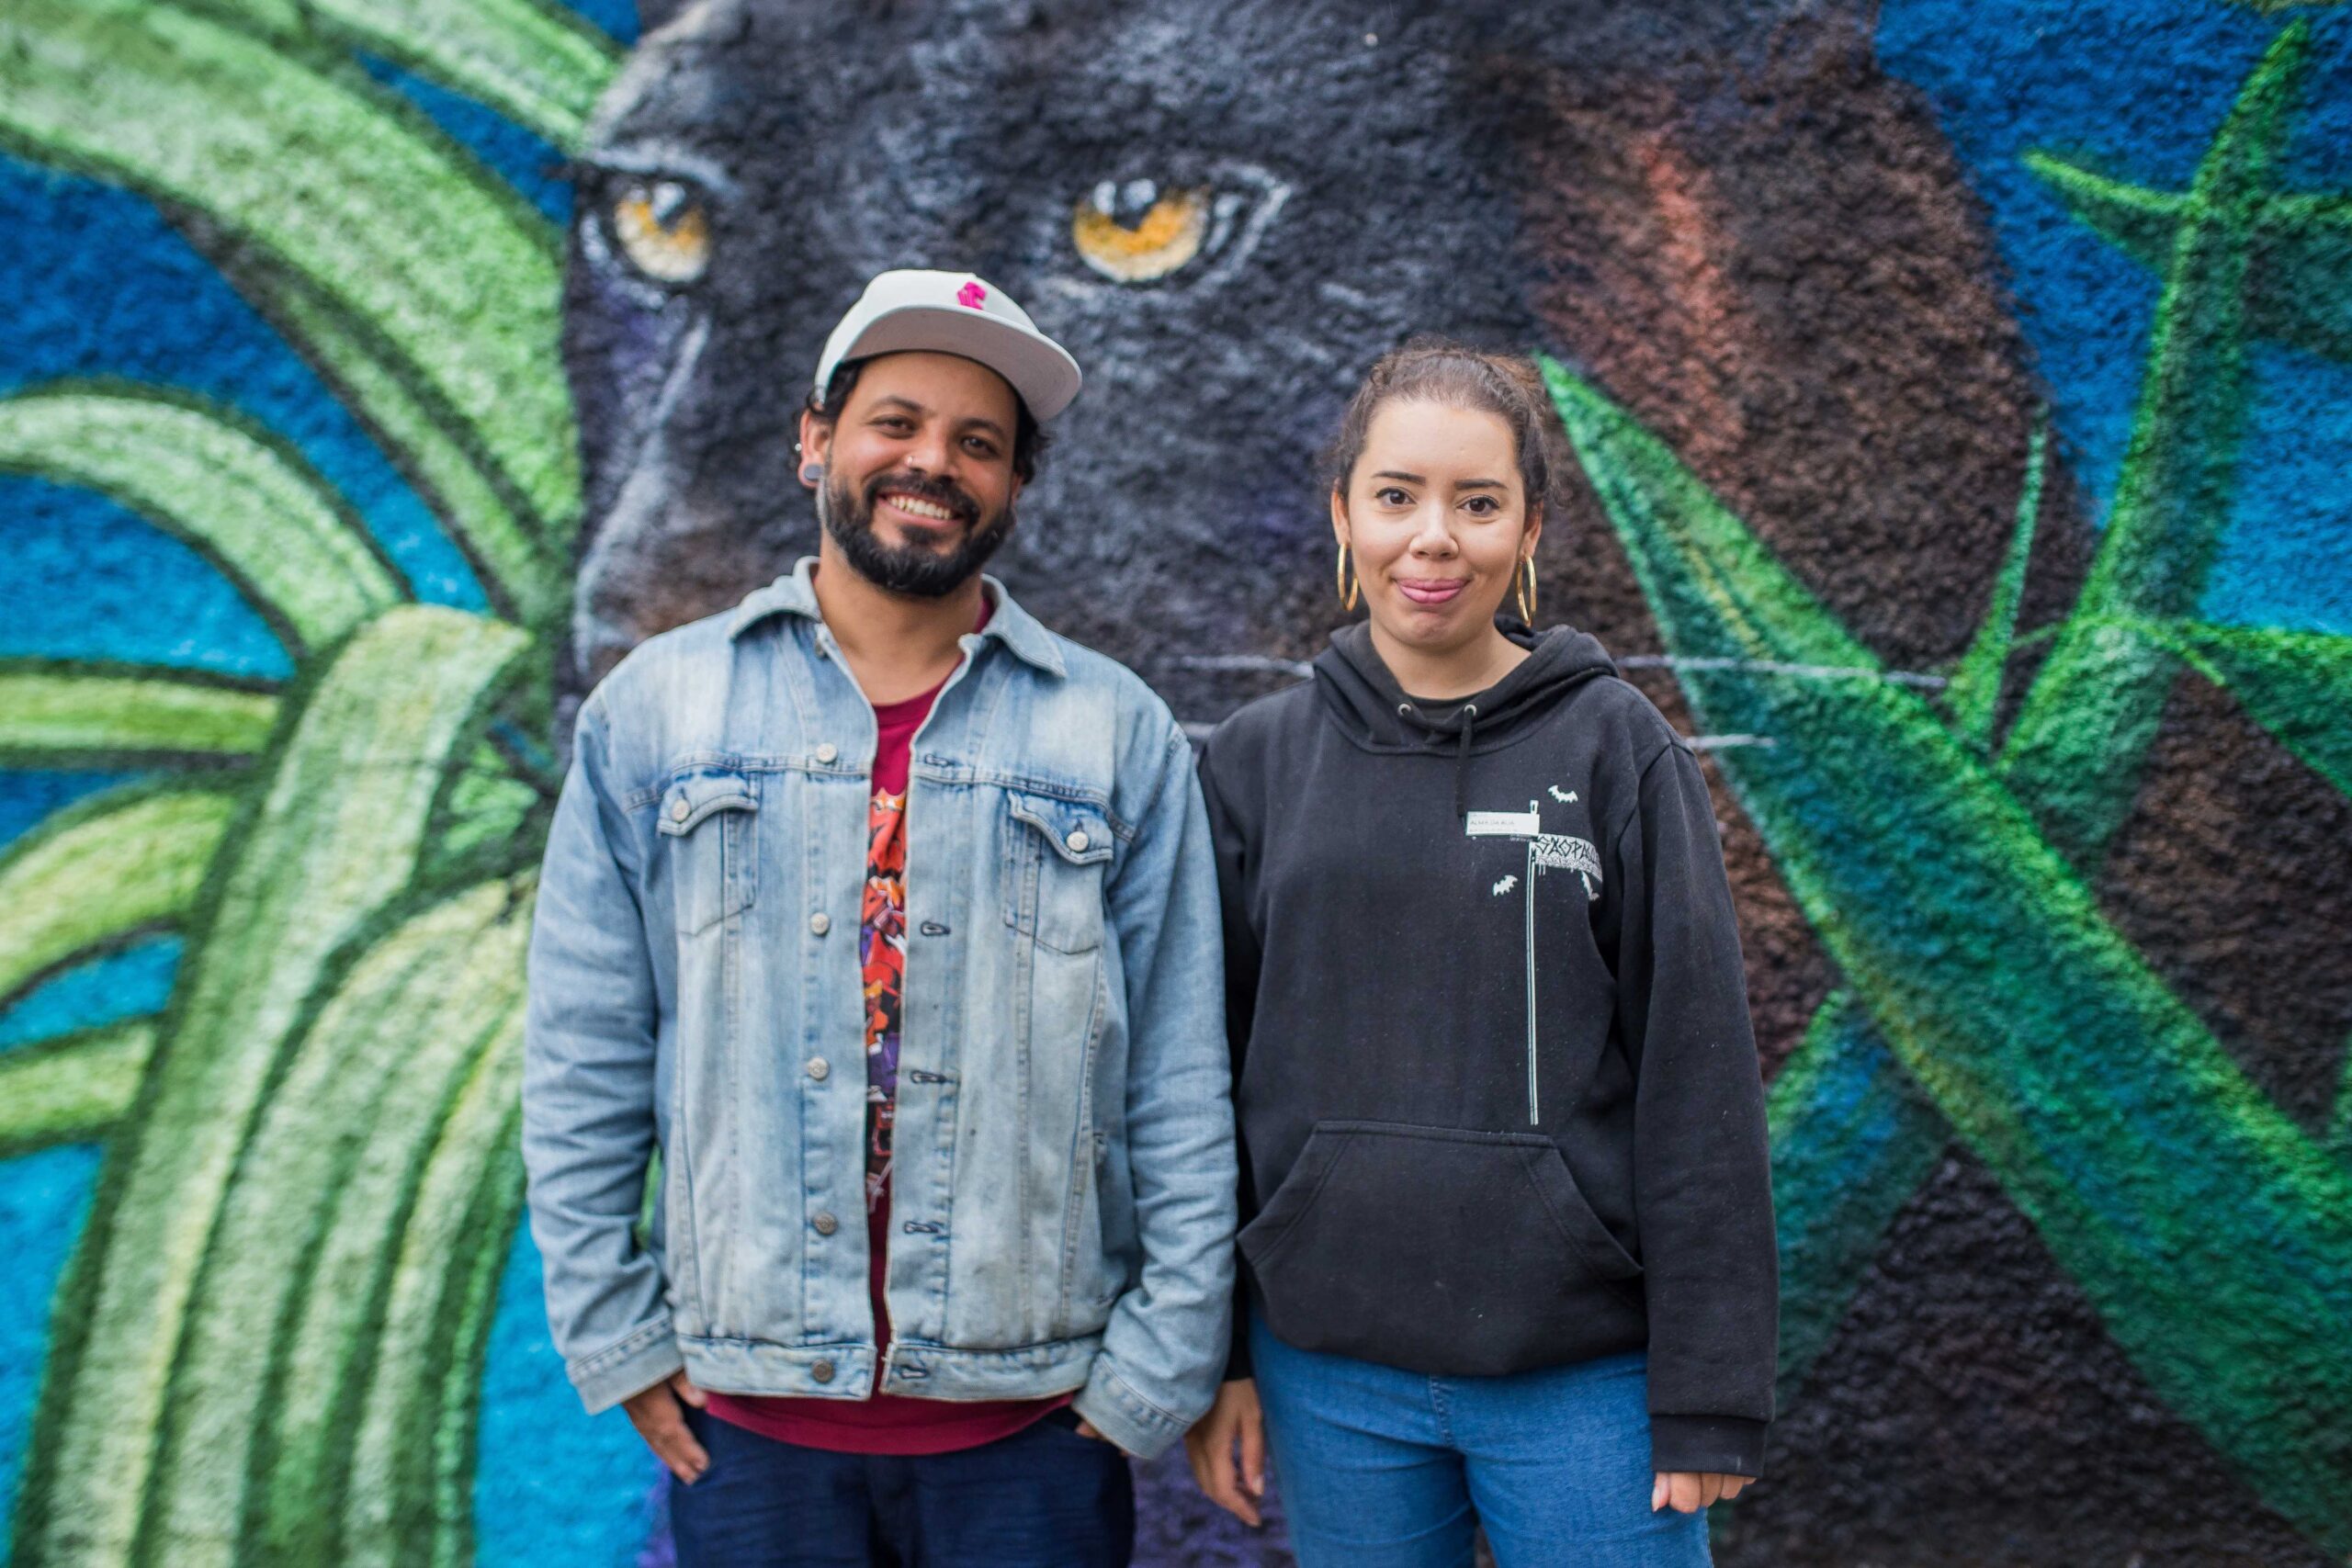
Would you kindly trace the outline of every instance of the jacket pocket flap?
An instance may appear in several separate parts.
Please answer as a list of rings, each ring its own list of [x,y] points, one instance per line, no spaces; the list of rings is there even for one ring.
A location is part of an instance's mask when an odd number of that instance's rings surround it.
[[[719,812],[734,810],[757,811],[759,802],[749,779],[740,773],[704,770],[673,778],[665,789],[659,809],[658,827],[662,833],[677,837],[690,832],[703,821]]]
[[[1114,840],[1106,817],[1097,807],[1045,795],[1012,793],[1008,795],[1012,816],[1034,828],[1065,862],[1077,865],[1098,863],[1112,859]]]

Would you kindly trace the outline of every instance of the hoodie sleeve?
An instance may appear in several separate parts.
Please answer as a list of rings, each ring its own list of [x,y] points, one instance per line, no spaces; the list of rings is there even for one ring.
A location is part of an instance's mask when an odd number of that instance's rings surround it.
[[[1219,789],[1214,760],[1216,743],[1215,736],[1202,752],[1199,768],[1217,873],[1225,958],[1227,1025],[1238,1122],[1240,1083],[1255,1008],[1261,964],[1261,947],[1248,919],[1243,881],[1247,841],[1225,795]],[[1246,1264],[1237,1261],[1233,1327],[1225,1380],[1247,1379],[1252,1375],[1249,1348]],[[1260,1210],[1246,1144],[1238,1153],[1238,1223],[1246,1225]]]
[[[1738,933],[1707,784],[1693,754],[1678,739],[1646,765],[1634,814],[1617,833],[1614,854],[1623,905],[1617,949],[1620,1032],[1635,1073],[1634,1199],[1650,1331],[1647,1376],[1654,1469],[1758,1475],[1772,1404],[1777,1348],[1777,1260],[1763,1090],[1747,1005]]]

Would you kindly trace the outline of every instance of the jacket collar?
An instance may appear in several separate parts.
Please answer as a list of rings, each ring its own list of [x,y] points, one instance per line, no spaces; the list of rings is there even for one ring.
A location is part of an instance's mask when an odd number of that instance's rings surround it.
[[[981,637],[1001,641],[1014,656],[1047,674],[1063,678],[1069,671],[1053,635],[1017,604],[999,580],[984,574],[983,584],[993,608]],[[816,557],[800,558],[792,571],[746,596],[730,615],[726,630],[730,642],[755,625],[777,615],[798,615],[816,622],[821,620],[812,583]]]

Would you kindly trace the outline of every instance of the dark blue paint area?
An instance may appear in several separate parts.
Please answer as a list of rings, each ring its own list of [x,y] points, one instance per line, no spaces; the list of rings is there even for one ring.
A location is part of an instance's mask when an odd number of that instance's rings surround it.
[[[2218,3],[2150,6],[2143,0],[2086,0],[2062,8],[2030,0],[1891,0],[1882,14],[1878,54],[1889,72],[1923,88],[1990,210],[1996,238],[2050,394],[2065,453],[2104,513],[2129,434],[2159,287],[2156,278],[2079,226],[2021,161],[2028,151],[2044,149],[2140,185],[2185,189],[2242,85],[2287,19]],[[2254,355],[2258,387],[2230,536],[2206,600],[2207,614],[2222,619],[2352,632],[2352,589],[2340,564],[2352,547],[2352,370],[2266,345]],[[2352,15],[2303,12],[2312,24],[2310,73],[2283,181],[2296,189],[2352,190]]]
[[[348,412],[287,344],[141,197],[0,155],[0,208],[11,215],[9,243],[0,247],[0,298],[7,300],[12,331],[0,354],[0,394],[64,378],[105,377],[189,390],[243,413],[296,446],[363,517],[422,599],[477,609],[485,602],[471,571],[428,511]],[[36,508],[13,488],[0,494],[0,518],[13,556],[21,532],[63,536],[69,561],[92,520],[115,511],[111,504],[76,490]],[[69,601],[12,605],[6,650],[25,651],[65,639],[79,607]],[[121,568],[164,594],[175,592],[190,563],[160,561],[148,569]],[[5,575],[12,598],[26,583],[13,558]],[[41,600],[56,600],[55,583],[41,583]],[[28,642],[24,615],[36,621]]]
[[[0,770],[0,850],[52,812],[102,790],[141,776],[133,773],[74,773]]]
[[[639,34],[635,0],[577,0],[571,9],[625,45],[634,42]]]
[[[220,571],[187,544],[104,497],[38,480],[0,479],[0,519],[8,541],[8,559],[0,585],[0,655],[120,660],[196,668],[283,679],[293,668],[276,634]]]
[[[101,1160],[97,1145],[57,1147],[0,1165],[0,1256],[8,1259],[7,1285],[0,1291],[0,1520],[12,1515],[22,1471],[40,1379],[48,1346],[50,1305],[59,1276],[85,1221]]]
[[[447,134],[475,154],[551,221],[560,225],[569,220],[570,186],[560,175],[563,155],[546,141],[493,110],[379,60],[366,62],[370,74],[408,98]]]
[[[476,1562],[523,1568],[588,1568],[632,1564],[652,1531],[658,1465],[618,1409],[590,1418],[584,1415],[549,1338],[542,1295],[540,1258],[526,1227],[519,1234],[500,1287],[482,1384],[475,1494]]]
[[[56,975],[37,987],[0,1016],[0,1052],[79,1029],[96,1027],[161,1011],[168,1002],[184,944],[177,937],[156,937]]]

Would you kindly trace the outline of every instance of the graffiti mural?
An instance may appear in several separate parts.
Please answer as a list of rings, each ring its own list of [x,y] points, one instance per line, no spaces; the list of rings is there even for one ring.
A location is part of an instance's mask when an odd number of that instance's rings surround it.
[[[1723,1562],[2324,1564],[2352,1554],[2352,14],[2211,0],[1337,4],[1325,0],[11,0],[0,16],[0,179],[10,197],[0,402],[0,1492],[17,1563],[656,1562],[667,1552],[658,1471],[617,1415],[583,1419],[546,1341],[514,1146],[522,944],[570,714],[589,682],[645,636],[729,604],[814,545],[789,431],[820,339],[872,272],[906,264],[969,266],[1016,295],[1088,367],[1001,569],[1047,622],[1129,660],[1196,725],[1292,678],[1336,623],[1315,457],[1365,365],[1423,329],[1540,354],[1583,481],[1544,546],[1542,604],[1599,635],[1706,755],[1741,906],[1770,1089],[1786,1307],[1770,1476],[1714,1521]],[[1286,1562],[1200,1504],[1176,1461],[1145,1477],[1145,1562]]]

